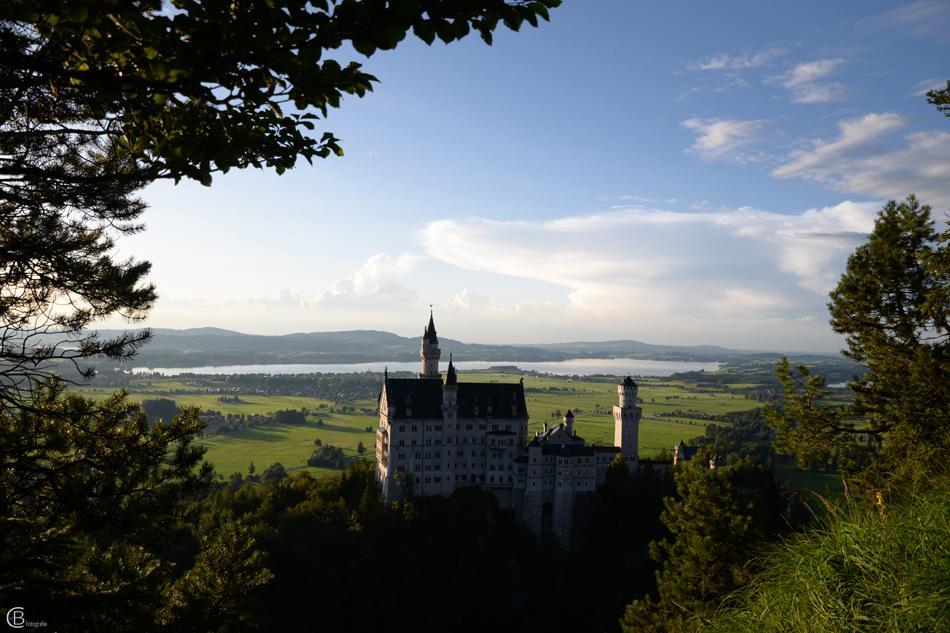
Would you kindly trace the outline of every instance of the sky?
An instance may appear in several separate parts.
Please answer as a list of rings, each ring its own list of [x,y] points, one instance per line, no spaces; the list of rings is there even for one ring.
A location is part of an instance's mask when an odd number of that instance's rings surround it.
[[[248,170],[217,177],[209,188],[190,182],[153,184],[144,191],[146,232],[119,240],[120,253],[149,260],[160,297],[145,326],[179,328],[214,326],[261,334],[360,329],[420,335],[432,304],[440,335],[470,342],[501,343],[632,339],[661,344],[716,344],[745,349],[833,352],[844,345],[828,326],[827,301],[851,251],[865,239],[883,202],[915,192],[941,223],[950,211],[950,122],[925,101],[924,93],[950,79],[950,0],[907,2],[630,2],[626,0],[566,0],[540,28],[498,32],[491,48],[476,37],[448,46],[406,39],[396,50],[375,54],[364,66],[381,81],[366,98],[349,98],[321,124],[341,139],[346,154],[284,173]]]

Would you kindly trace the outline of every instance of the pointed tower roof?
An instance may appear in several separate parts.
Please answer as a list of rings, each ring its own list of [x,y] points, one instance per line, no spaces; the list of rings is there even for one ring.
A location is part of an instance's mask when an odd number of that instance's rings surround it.
[[[436,332],[432,310],[430,310],[430,318],[428,324],[424,330],[423,339],[425,341],[427,341],[433,344],[438,344],[438,340]]]
[[[636,386],[636,384],[630,376],[626,376],[624,379],[622,384],[625,386]]]
[[[567,418],[574,418],[574,414],[573,413],[569,408],[564,417]]]
[[[450,351],[450,359],[445,378],[445,385],[457,385],[457,376],[452,359],[452,355]]]

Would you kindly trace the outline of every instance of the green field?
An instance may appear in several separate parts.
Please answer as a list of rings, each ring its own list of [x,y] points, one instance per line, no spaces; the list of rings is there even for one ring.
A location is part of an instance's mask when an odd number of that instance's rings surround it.
[[[357,413],[321,413],[323,426],[311,415],[303,425],[274,424],[206,438],[202,441],[208,449],[207,458],[214,466],[217,473],[226,477],[235,472],[245,472],[252,461],[259,471],[279,461],[289,470],[323,475],[334,471],[306,466],[306,461],[313,451],[315,439],[342,448],[348,456],[355,456],[358,443],[362,441],[371,460],[374,450],[377,416]],[[760,404],[739,395],[662,379],[646,378],[639,381],[644,414],[639,437],[641,457],[651,457],[663,449],[670,450],[677,442],[703,434],[707,421],[695,417],[754,409]],[[577,433],[591,443],[613,444],[613,420],[611,409],[617,401],[617,387],[615,382],[527,376],[525,380],[527,405],[530,417],[529,436],[542,429],[544,423],[555,423],[561,420],[554,414],[574,410]],[[323,404],[325,410],[345,404],[359,409],[375,409],[375,401],[369,400],[341,403],[296,396],[242,395],[239,403],[220,403],[217,394],[187,392],[195,389],[177,378],[147,378],[129,388],[130,398],[136,401],[158,397],[174,399],[179,406],[194,405],[227,413],[260,414],[285,409],[316,409]],[[509,374],[476,373],[463,373],[459,380],[474,382],[514,382],[519,378]],[[96,398],[107,397],[113,390],[104,388],[83,388],[84,395]]]

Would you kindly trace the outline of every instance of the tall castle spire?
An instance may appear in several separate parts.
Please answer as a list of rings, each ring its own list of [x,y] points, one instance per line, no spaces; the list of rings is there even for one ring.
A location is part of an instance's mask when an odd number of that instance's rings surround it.
[[[445,386],[456,386],[458,381],[457,378],[457,374],[453,362],[452,355],[450,351],[450,358],[444,382]]]
[[[428,323],[424,331],[423,337],[423,341],[428,341],[433,344],[438,345],[438,340],[434,323],[434,319],[432,310],[430,308],[430,318]]]
[[[422,336],[420,350],[420,378],[441,378],[439,371],[438,365],[441,354],[438,343],[432,310],[430,308],[430,318]]]

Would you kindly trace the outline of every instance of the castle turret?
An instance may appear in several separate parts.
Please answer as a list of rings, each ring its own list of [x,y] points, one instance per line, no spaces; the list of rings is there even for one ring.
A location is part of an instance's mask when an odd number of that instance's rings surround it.
[[[565,430],[568,434],[573,436],[574,432],[574,416],[573,412],[569,409],[563,418],[563,422]]]
[[[455,367],[450,353],[450,359],[442,386],[442,408],[441,443],[444,448],[441,451],[441,471],[444,475],[441,484],[441,494],[448,496],[454,491],[456,478],[455,470],[456,466],[455,449],[453,445],[457,437],[456,432],[458,421],[458,382]],[[434,328],[431,329],[434,335]]]
[[[424,331],[421,342],[420,353],[420,378],[441,378],[438,368],[441,353],[439,348],[437,336],[432,312],[430,310],[430,319]]]
[[[447,370],[443,384],[443,408],[453,407],[452,413],[454,417],[454,409],[457,405],[457,397],[458,383],[456,371],[452,360],[452,356],[450,352],[450,358]]]
[[[642,415],[642,408],[636,406],[637,400],[638,387],[631,377],[627,376],[618,386],[619,404],[613,407],[613,413],[615,424],[614,445],[620,448],[624,460],[630,468],[634,468],[638,460],[638,435],[639,425]]]

